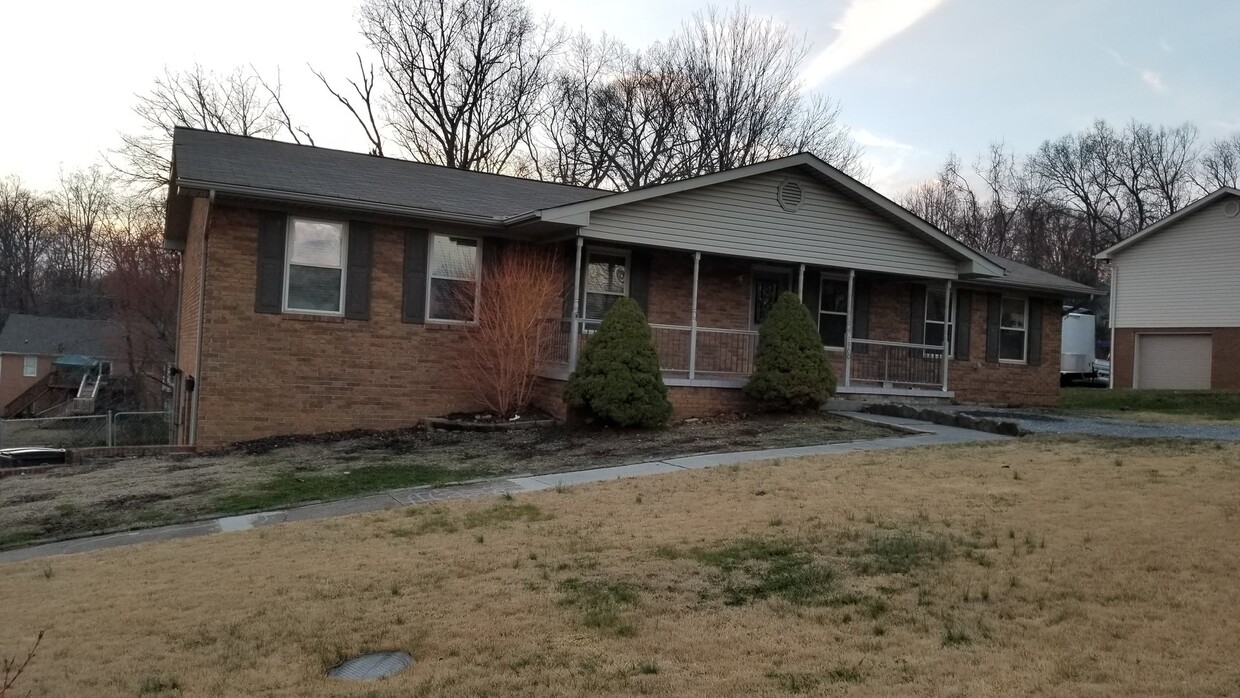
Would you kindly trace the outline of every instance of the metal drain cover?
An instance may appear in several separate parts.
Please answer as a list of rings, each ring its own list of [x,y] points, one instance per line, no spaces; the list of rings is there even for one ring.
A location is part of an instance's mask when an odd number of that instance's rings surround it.
[[[328,671],[329,677],[351,680],[373,680],[393,675],[409,667],[414,661],[411,655],[402,651],[386,651],[366,654],[344,661]]]

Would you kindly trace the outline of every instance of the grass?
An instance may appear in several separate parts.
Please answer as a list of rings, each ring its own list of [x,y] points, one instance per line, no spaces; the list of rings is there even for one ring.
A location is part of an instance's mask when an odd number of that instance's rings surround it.
[[[1061,390],[1059,406],[1063,409],[1148,420],[1164,418],[1194,418],[1205,421],[1231,421],[1240,420],[1240,393],[1235,392],[1069,388]]]
[[[214,509],[225,512],[242,512],[276,508],[302,502],[336,499],[388,489],[440,484],[482,477],[490,473],[483,471],[381,464],[355,470],[325,473],[284,472],[238,491],[221,496],[214,501]]]
[[[1231,599],[1240,562],[1240,446],[1152,441],[1122,451],[1126,467],[1114,468],[1115,444],[1109,440],[1033,438],[995,444],[796,459],[573,487],[571,497],[541,492],[404,509],[54,558],[22,562],[0,564],[0,657],[21,653],[45,626],[50,629],[21,684],[21,696],[229,695],[325,696],[625,695],[680,696],[823,694],[904,695],[1230,695],[1240,683],[1240,668],[1232,660],[1240,613]],[[324,677],[324,671],[349,655],[380,649],[408,650],[418,661],[406,673],[356,688]],[[1019,466],[1025,477],[1015,481],[1006,467]]]

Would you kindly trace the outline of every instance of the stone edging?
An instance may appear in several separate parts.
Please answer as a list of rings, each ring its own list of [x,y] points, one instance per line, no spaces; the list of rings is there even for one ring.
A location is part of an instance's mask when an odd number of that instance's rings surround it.
[[[891,403],[880,403],[865,405],[861,410],[865,413],[925,421],[944,426],[949,426],[1014,437],[1022,436],[1030,433],[1020,428],[1016,422],[975,417],[962,413],[940,410],[929,407]]]

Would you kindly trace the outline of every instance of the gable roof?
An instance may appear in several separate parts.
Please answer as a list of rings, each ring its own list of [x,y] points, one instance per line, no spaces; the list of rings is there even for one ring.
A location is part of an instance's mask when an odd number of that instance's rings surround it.
[[[0,333],[0,353],[61,356],[73,354],[101,358],[119,358],[123,356],[123,327],[112,321],[13,314],[8,319]]]
[[[1142,230],[1095,255],[1095,259],[1106,260],[1114,259],[1114,255],[1188,217],[1200,210],[1221,199],[1231,196],[1240,197],[1240,190],[1232,187],[1223,187],[1203,197],[1174,213],[1148,226]]]
[[[1027,290],[1045,290],[1058,291],[1070,296],[1089,296],[1098,295],[1103,292],[1090,286],[1073,281],[997,255],[982,252],[988,259],[1004,269],[1004,276],[993,279],[980,279],[975,282],[984,285]]]
[[[634,203],[653,198],[719,184],[757,175],[793,168],[807,169],[863,205],[878,213],[896,226],[910,233],[966,265],[964,273],[982,276],[1003,276],[1004,270],[985,256],[953,238],[881,194],[810,153],[804,152],[790,156],[761,162],[750,165],[588,200],[566,204],[554,208],[535,211],[531,215],[547,221],[570,220],[593,211]]]
[[[354,210],[432,218],[459,219],[463,222],[499,224],[505,218],[539,208],[556,206],[611,194],[607,191],[473,171],[351,152],[178,127],[173,138],[173,188],[207,191],[273,200],[335,206]]]

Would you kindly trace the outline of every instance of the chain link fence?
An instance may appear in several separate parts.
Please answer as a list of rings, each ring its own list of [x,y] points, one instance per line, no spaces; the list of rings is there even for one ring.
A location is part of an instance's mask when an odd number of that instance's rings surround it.
[[[59,417],[0,420],[0,448],[29,447],[75,448],[126,446],[165,445],[171,442],[171,416],[164,412],[111,412],[107,414]]]

